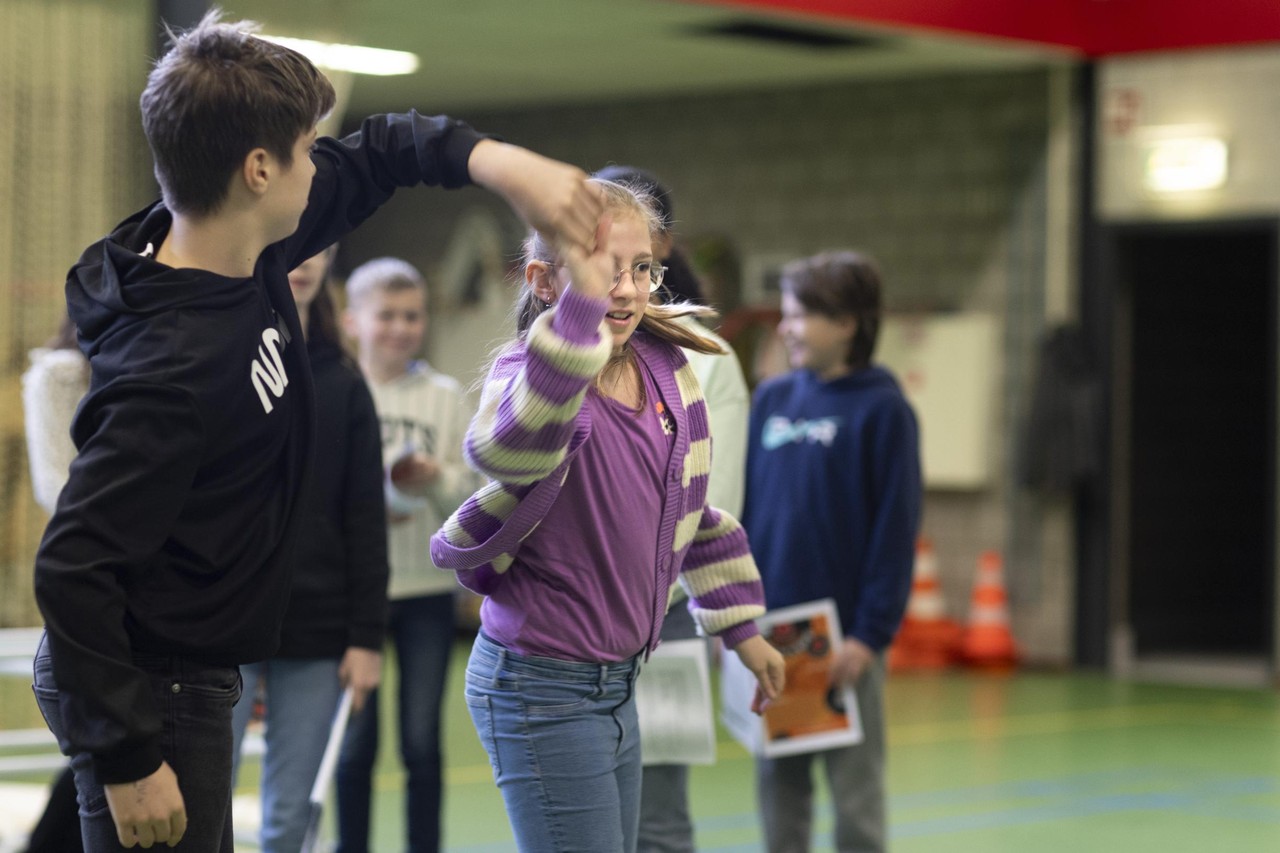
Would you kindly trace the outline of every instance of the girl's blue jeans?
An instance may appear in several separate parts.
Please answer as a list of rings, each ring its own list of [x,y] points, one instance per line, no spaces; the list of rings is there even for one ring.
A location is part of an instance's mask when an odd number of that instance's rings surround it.
[[[631,853],[636,849],[641,781],[641,759],[634,685],[640,666],[640,655],[624,662],[599,664],[567,661],[518,654],[495,643],[481,632],[474,643],[466,674],[465,701],[489,758],[521,853]]]

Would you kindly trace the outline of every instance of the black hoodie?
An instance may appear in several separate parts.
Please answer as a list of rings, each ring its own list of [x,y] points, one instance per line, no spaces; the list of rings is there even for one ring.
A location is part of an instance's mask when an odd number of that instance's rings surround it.
[[[170,268],[153,260],[173,221],[162,202],[137,213],[84,253],[67,278],[68,308],[91,366],[91,384],[71,430],[79,452],[37,555],[34,588],[46,624],[62,721],[72,752],[90,752],[102,783],[130,782],[147,776],[161,766],[160,721],[145,674],[132,663],[134,652],[177,655],[220,666],[263,660],[276,652],[288,597],[299,501],[312,461],[313,390],[303,337],[287,280],[288,271],[360,224],[399,187],[424,183],[455,187],[468,183],[467,159],[480,136],[460,122],[411,114],[372,117],[345,140],[320,139],[311,157],[318,168],[297,232],[261,253],[251,278],[227,278],[200,270]]]
[[[277,656],[287,658],[340,658],[350,646],[382,651],[387,619],[388,558],[380,426],[374,402],[358,366],[337,347],[312,336],[307,343],[316,395],[316,458],[296,552],[293,583]]]

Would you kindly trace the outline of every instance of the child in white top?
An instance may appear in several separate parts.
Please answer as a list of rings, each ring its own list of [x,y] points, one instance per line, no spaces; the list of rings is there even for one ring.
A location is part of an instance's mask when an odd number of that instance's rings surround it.
[[[22,378],[25,433],[34,495],[38,504],[51,515],[77,452],[70,435],[72,420],[80,401],[88,390],[89,372],[87,361],[76,346],[74,326],[66,318],[59,331],[49,343],[30,352],[30,366]]]
[[[413,266],[399,259],[383,258],[368,262],[352,272],[347,281],[348,306],[344,319],[347,332],[356,340],[360,365],[373,394],[381,428],[388,516],[390,634],[398,652],[400,749],[408,775],[406,810],[409,850],[438,850],[442,788],[440,739],[441,707],[454,635],[454,574],[435,568],[428,553],[429,538],[479,483],[462,458],[462,442],[472,413],[459,383],[417,358],[428,322],[425,281]],[[337,771],[340,848],[344,853],[366,850],[369,836],[371,780],[378,742],[378,704],[376,691],[363,711],[353,716]]]
[[[52,514],[77,451],[71,437],[71,425],[79,403],[89,388],[89,365],[77,347],[75,327],[66,316],[54,337],[43,346],[29,352],[30,366],[22,377],[24,424],[33,493],[37,502],[47,513]],[[80,853],[83,849],[78,818],[78,807],[73,775],[69,764],[52,783],[45,809],[28,839],[28,850],[33,853],[39,850],[57,850],[63,853]]]

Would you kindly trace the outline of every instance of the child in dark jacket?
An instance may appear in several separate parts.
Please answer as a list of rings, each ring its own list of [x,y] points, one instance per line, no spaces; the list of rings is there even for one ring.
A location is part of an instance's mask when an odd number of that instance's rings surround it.
[[[434,566],[427,551],[430,537],[479,483],[462,457],[462,444],[471,413],[462,385],[418,357],[429,321],[427,283],[419,271],[402,259],[383,257],[363,263],[347,276],[345,326],[354,342],[380,421],[388,523],[386,535],[389,569],[387,635],[393,647],[398,689],[392,697],[372,692],[364,709],[352,715],[335,770],[339,853],[368,853],[371,832],[374,774],[381,737],[380,708],[394,708],[400,758],[405,771],[403,820],[406,848],[411,853],[436,853],[441,847],[444,794],[443,712],[455,637],[455,576]]]
[[[371,394],[355,361],[343,351],[333,300],[325,282],[335,247],[331,247],[290,272],[289,280],[305,336],[316,393],[316,439],[319,460],[304,503],[291,592],[276,656],[240,669],[246,685],[262,684],[266,710],[265,751],[261,783],[262,818],[259,849],[291,853],[302,848],[310,816],[309,795],[329,739],[332,716],[344,687],[353,691],[353,708],[359,709],[380,680],[382,643],[386,628],[388,567],[379,422]],[[236,767],[253,704],[245,699],[236,704],[233,719]]]

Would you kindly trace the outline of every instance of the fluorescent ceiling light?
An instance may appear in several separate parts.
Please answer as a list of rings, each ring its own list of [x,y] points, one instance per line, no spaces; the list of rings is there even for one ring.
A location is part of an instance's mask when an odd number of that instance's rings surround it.
[[[392,76],[414,73],[419,68],[419,57],[414,53],[361,46],[321,42],[303,39],[262,35],[265,39],[292,49],[305,56],[318,66],[330,70],[378,76]]]
[[[1144,183],[1148,189],[1156,192],[1169,193],[1210,190],[1225,185],[1228,167],[1228,147],[1223,139],[1211,136],[1158,138],[1149,143],[1144,165]]]

